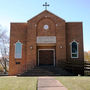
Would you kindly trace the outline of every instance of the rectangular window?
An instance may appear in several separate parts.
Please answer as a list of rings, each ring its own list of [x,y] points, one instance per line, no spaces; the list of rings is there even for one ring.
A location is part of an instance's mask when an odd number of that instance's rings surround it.
[[[16,64],[20,64],[20,62],[16,62]]]

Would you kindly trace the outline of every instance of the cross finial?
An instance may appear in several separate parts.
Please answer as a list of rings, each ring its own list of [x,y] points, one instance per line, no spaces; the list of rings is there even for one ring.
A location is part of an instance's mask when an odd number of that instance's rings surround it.
[[[45,4],[42,5],[45,6],[45,10],[47,10],[47,7],[51,6],[49,4],[48,5],[46,1]]]

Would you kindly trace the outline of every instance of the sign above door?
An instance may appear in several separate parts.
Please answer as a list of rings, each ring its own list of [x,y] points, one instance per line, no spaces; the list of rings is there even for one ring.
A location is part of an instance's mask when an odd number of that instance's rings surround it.
[[[37,43],[56,43],[56,36],[38,36],[37,39]]]

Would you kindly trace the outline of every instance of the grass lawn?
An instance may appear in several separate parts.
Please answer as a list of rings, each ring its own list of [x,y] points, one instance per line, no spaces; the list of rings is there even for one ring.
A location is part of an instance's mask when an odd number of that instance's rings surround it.
[[[37,77],[16,77],[10,76],[6,76],[4,77],[0,77],[0,90],[36,90],[37,81]],[[90,77],[84,77],[78,76],[76,77],[72,76],[74,77],[69,77],[59,76],[61,77],[56,77],[56,79],[60,81],[67,89],[68,87],[68,90],[90,90]]]
[[[4,77],[0,77],[0,90],[36,90],[37,78],[35,77],[16,77],[10,76],[6,76]]]
[[[74,76],[72,77],[56,77],[56,79],[60,81],[67,89],[68,87],[68,90],[90,90],[90,77],[83,77],[79,76],[75,77]]]

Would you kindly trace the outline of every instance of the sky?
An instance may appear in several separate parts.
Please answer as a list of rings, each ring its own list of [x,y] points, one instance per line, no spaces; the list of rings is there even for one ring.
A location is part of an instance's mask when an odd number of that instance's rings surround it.
[[[64,19],[67,22],[83,22],[83,33],[84,45],[84,49],[85,51],[89,51],[90,49],[90,39],[89,41],[90,37],[90,0],[0,0],[0,25],[6,29],[7,29],[7,33],[9,37],[10,29],[10,23],[13,22],[26,22],[31,18],[35,16],[41,12],[45,10],[45,7],[41,6],[46,2],[51,5],[48,8],[49,11]]]

